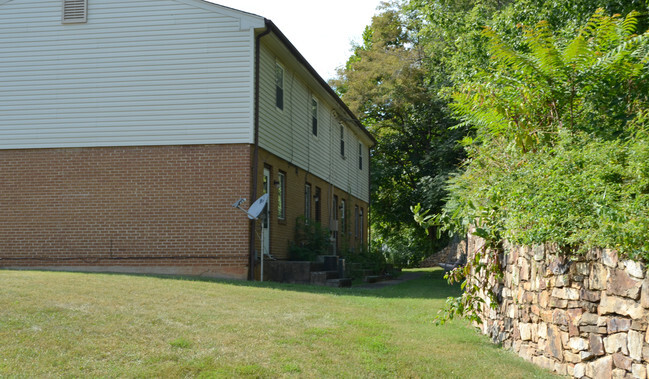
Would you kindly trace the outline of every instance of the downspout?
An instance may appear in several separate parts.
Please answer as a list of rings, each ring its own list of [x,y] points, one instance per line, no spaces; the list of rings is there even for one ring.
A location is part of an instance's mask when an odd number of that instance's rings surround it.
[[[255,56],[254,79],[254,145],[252,165],[252,180],[251,199],[256,199],[257,195],[258,185],[259,147],[259,104],[260,92],[259,88],[260,80],[260,39],[271,32],[269,21],[265,19],[266,30],[255,37]],[[254,276],[256,261],[255,251],[256,241],[256,220],[250,220],[249,255],[249,263],[248,280],[254,280]]]

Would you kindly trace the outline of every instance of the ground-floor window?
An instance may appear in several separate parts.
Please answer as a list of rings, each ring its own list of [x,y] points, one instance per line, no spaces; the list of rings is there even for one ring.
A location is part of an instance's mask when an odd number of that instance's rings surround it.
[[[347,231],[346,224],[346,201],[343,199],[341,199],[340,212],[340,229],[343,233],[343,237]]]
[[[282,220],[286,220],[286,192],[285,194],[286,186],[286,175],[283,171],[279,171],[278,176],[277,188],[278,212],[278,219]]]
[[[305,218],[307,221],[311,219],[311,184],[307,183],[305,185],[305,199],[304,214]]]
[[[359,222],[359,207],[357,206],[356,205],[354,210],[355,228],[355,237],[358,238],[359,236],[359,231],[360,227]]]
[[[321,222],[321,205],[322,201],[321,196],[321,190],[320,188],[316,186],[315,191],[315,198],[314,196],[315,204],[315,221],[317,222]]]
[[[359,218],[359,222],[360,228],[359,234],[361,242],[362,243],[364,243],[364,212],[363,208],[360,208]]]

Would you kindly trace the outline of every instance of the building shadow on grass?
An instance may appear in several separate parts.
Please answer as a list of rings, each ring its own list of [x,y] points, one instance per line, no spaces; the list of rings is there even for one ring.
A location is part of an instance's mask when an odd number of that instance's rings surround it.
[[[408,280],[395,280],[388,284],[366,287],[362,285],[345,288],[339,288],[302,284],[296,284],[272,282],[260,282],[181,276],[145,275],[164,279],[212,282],[227,285],[270,289],[280,291],[338,295],[343,296],[353,296],[387,298],[437,299],[445,299],[451,296],[458,296],[461,292],[459,285],[449,285],[444,277],[444,272],[441,268],[433,269],[412,270],[407,272],[421,273],[416,278]]]
[[[272,282],[268,281],[264,282],[239,280],[234,280],[189,276],[117,273],[105,272],[101,273],[82,271],[62,271],[66,272],[74,272],[87,274],[147,277],[169,280],[203,282],[207,282],[225,285],[266,289],[278,291],[324,294],[340,296],[357,296],[364,297],[412,299],[445,299],[451,296],[458,296],[461,292],[459,285],[449,285],[444,277],[444,271],[440,268],[433,269],[420,269],[408,270],[409,275],[417,277],[409,280],[393,280],[388,283],[378,283],[377,285],[367,286],[363,284],[347,288],[340,288],[303,284],[296,284]],[[59,270],[32,270],[50,272]],[[411,275],[416,272],[420,275]]]

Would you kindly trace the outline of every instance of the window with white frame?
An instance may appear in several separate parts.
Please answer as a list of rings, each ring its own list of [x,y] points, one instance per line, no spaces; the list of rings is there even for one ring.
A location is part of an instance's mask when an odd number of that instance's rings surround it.
[[[348,232],[347,231],[346,224],[346,203],[345,199],[341,199],[340,212],[340,230],[344,233]]]
[[[358,238],[359,236],[360,225],[359,224],[359,207],[357,206],[355,206],[354,210],[355,228],[355,237]]]
[[[341,123],[340,125],[340,155],[343,157],[345,157],[345,144],[344,137],[345,139],[344,131],[344,127]]]
[[[304,208],[305,210],[304,215],[307,222],[311,219],[311,186],[308,182],[305,185],[305,203]]]
[[[315,221],[319,223],[322,221],[321,216],[322,192],[320,187],[316,186],[315,189],[314,202],[315,200]]]
[[[363,242],[364,244],[364,211],[362,207],[360,208],[359,219],[359,226],[360,224],[359,236],[362,244]]]
[[[278,173],[278,188],[277,192],[278,208],[278,219],[282,220],[286,220],[286,196],[285,192],[286,188],[286,174],[280,170]]]
[[[363,147],[362,143],[359,143],[358,146],[358,162],[359,170],[363,170]]]
[[[284,68],[278,63],[276,63],[275,68],[275,74],[276,96],[276,107],[281,110],[283,110],[284,102]]]
[[[311,99],[311,110],[312,130],[312,134],[317,137],[318,131],[318,104],[317,100],[313,97]]]

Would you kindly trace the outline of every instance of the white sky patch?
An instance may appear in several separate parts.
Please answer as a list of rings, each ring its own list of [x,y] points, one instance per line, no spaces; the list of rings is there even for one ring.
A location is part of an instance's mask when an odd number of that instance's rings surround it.
[[[364,28],[371,23],[371,18],[376,12],[382,0],[327,0],[323,1],[295,0],[207,0],[214,3],[251,13],[270,19],[286,36],[307,60],[325,80],[333,78],[337,68],[344,65],[351,53],[351,45],[352,41],[360,42]]]

